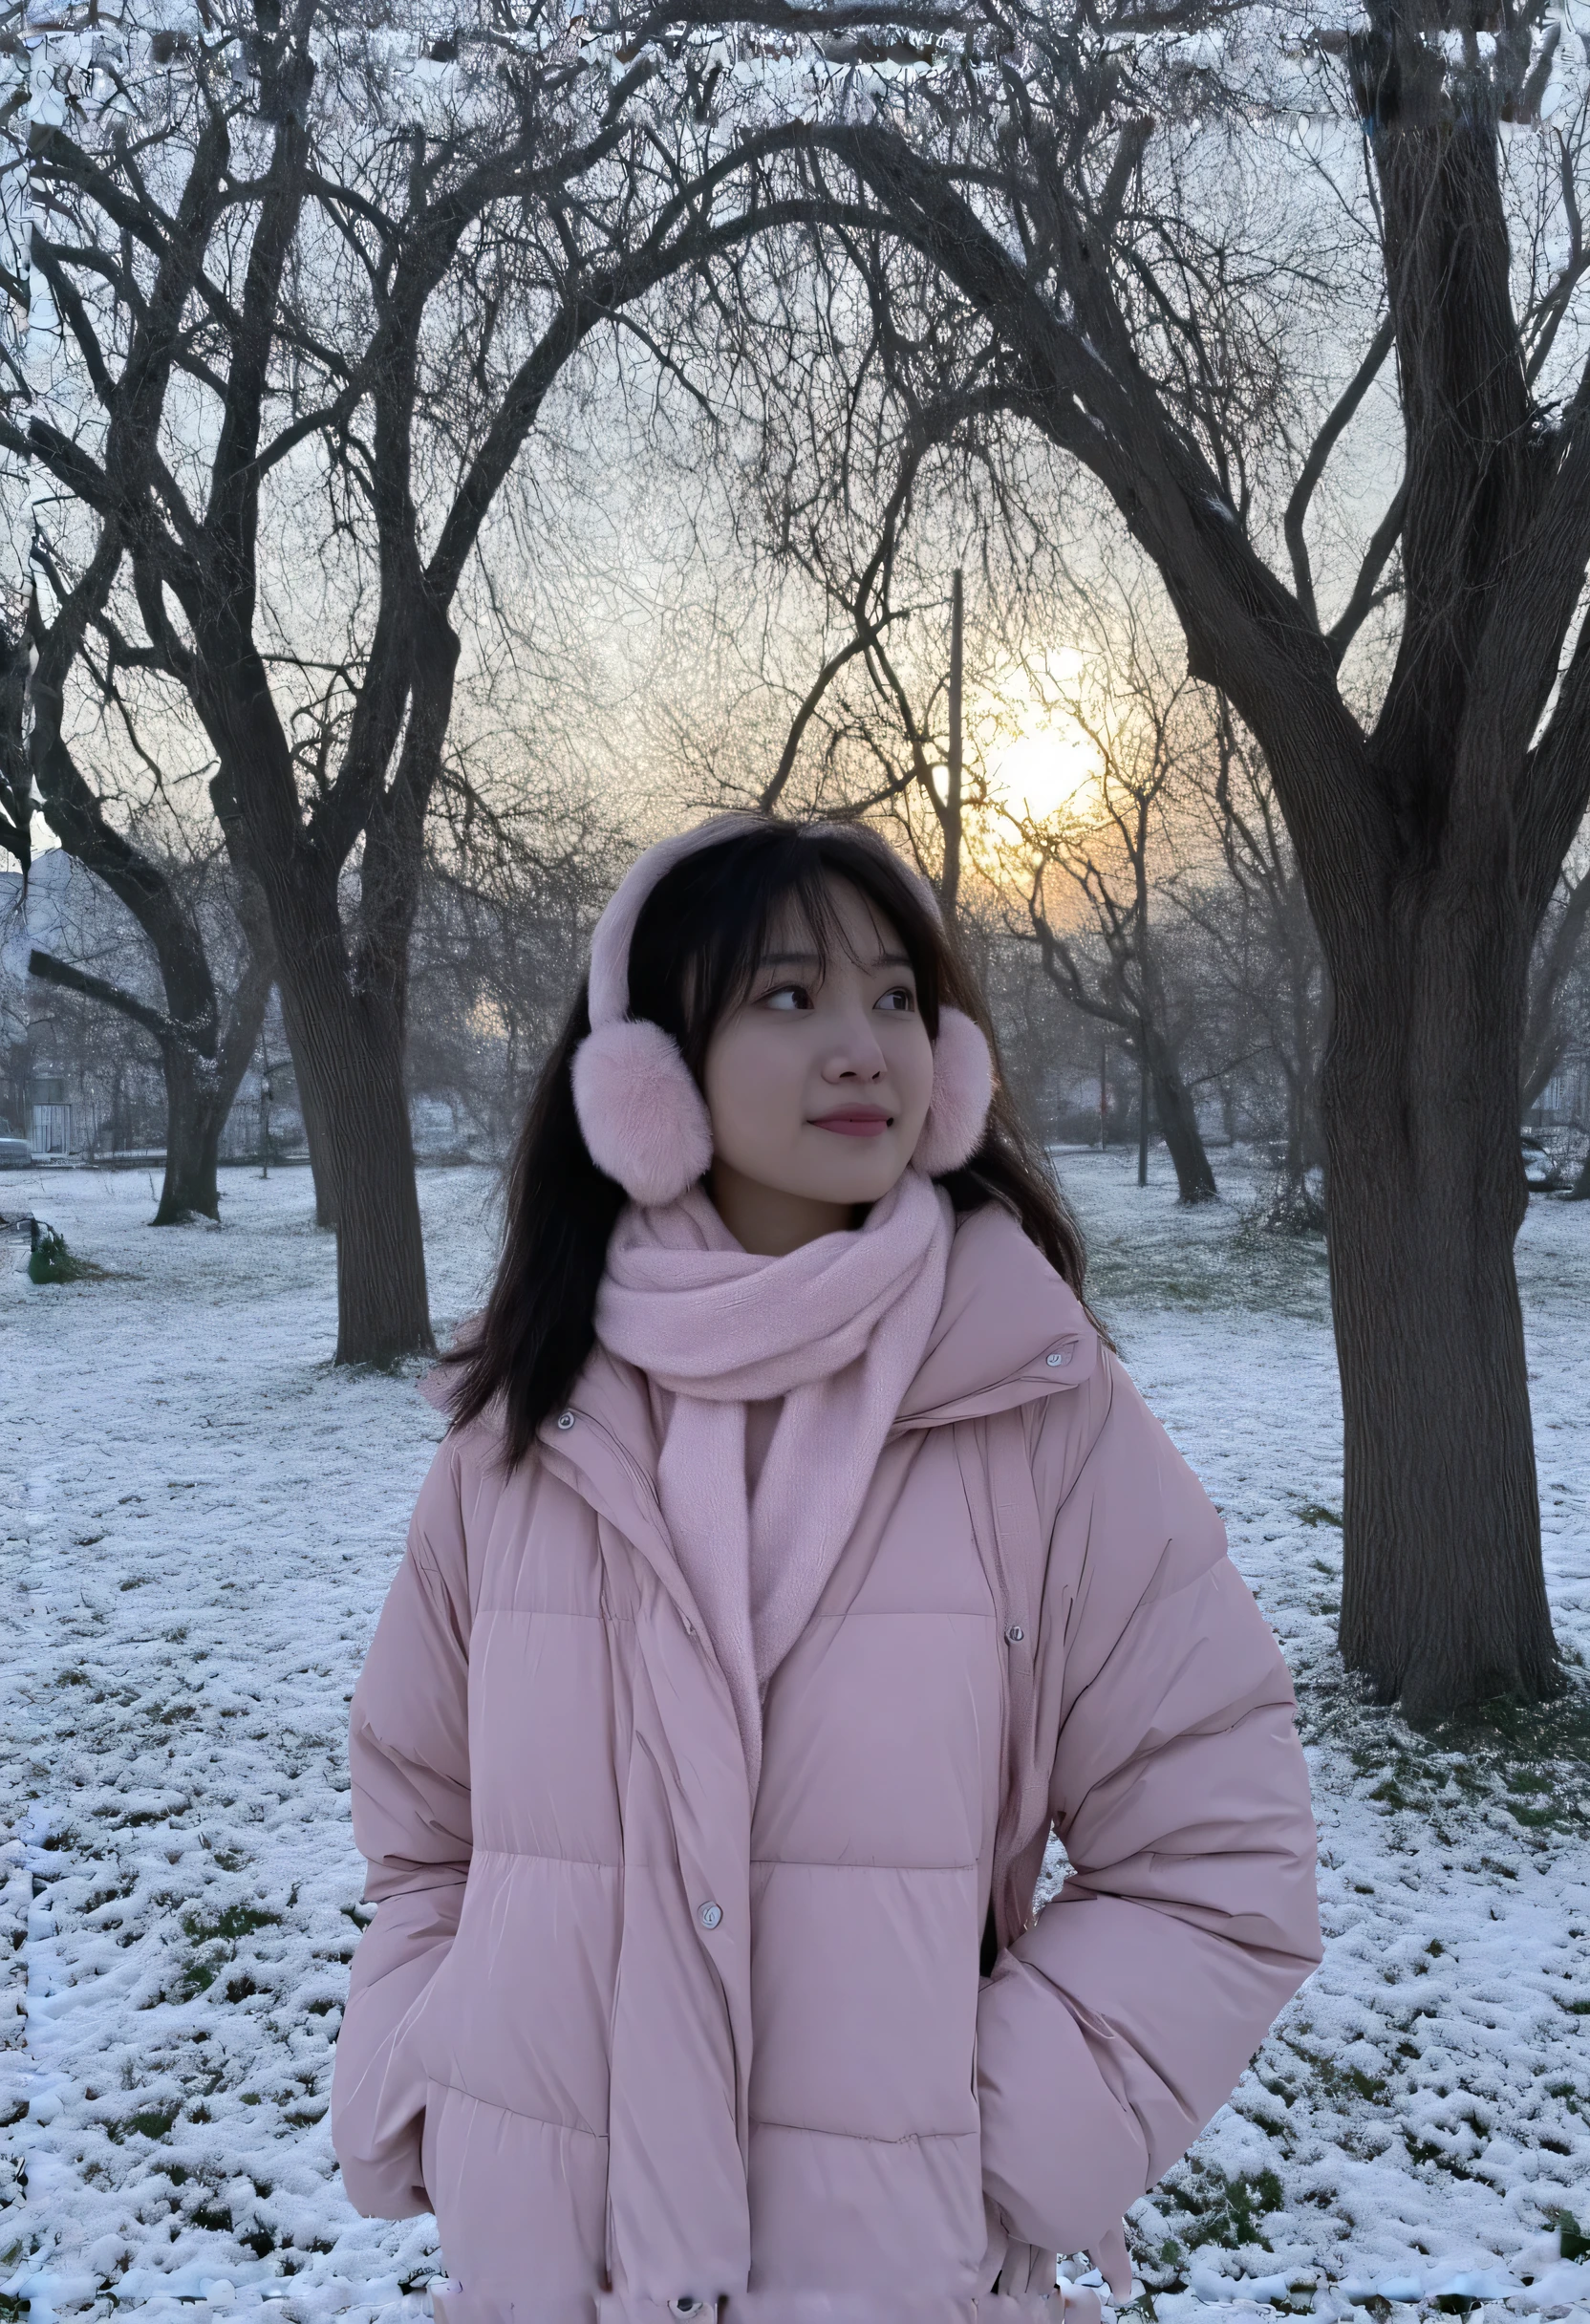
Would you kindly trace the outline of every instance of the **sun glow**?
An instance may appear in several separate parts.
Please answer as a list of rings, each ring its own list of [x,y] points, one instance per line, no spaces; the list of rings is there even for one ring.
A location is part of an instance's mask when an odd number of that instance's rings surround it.
[[[1048,648],[1036,665],[1014,670],[987,700],[984,757],[991,804],[1023,822],[1044,822],[1064,813],[1086,812],[1088,792],[1096,788],[1100,772],[1098,748],[1068,710],[1070,699],[1081,692],[1085,659],[1074,647]]]
[[[1010,811],[1027,820],[1042,821],[1084,804],[1083,795],[1097,782],[1099,758],[1092,742],[1069,721],[1037,726],[1019,735],[994,755],[990,769],[991,785]]]

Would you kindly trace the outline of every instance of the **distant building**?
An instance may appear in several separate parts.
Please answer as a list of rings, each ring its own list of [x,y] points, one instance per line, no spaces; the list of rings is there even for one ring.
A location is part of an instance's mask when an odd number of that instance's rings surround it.
[[[88,1000],[44,984],[28,974],[29,954],[35,946],[84,965],[154,1002],[161,995],[142,937],[121,906],[62,849],[50,849],[34,859],[25,887],[19,872],[0,872],[0,1116],[39,1159],[62,1160],[115,1151],[161,1151],[164,1136],[163,1075],[155,1043],[123,1017]]]
[[[43,1157],[66,1157],[81,1151],[82,1105],[75,1108],[68,1092],[72,1079],[64,1067],[53,1064],[35,1065],[29,1080],[29,1142],[33,1154]],[[75,1110],[79,1118],[75,1126]]]
[[[1557,1129],[1590,1130],[1590,1054],[1569,1052],[1546,1085],[1529,1117],[1529,1127],[1536,1130]]]

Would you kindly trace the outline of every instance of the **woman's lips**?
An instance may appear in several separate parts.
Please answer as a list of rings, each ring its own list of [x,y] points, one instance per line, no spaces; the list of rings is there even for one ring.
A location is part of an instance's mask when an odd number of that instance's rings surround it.
[[[890,1127],[892,1116],[878,1108],[846,1108],[814,1120],[813,1126],[841,1135],[858,1137],[876,1137]]]

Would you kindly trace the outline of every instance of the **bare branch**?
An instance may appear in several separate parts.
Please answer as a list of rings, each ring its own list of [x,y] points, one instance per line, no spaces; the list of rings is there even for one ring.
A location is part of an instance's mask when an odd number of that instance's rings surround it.
[[[181,1032],[165,1016],[123,989],[36,947],[29,955],[29,973],[38,980],[106,1005],[148,1032],[164,1048],[183,1039]]]
[[[1337,443],[1363,401],[1394,344],[1394,326],[1389,314],[1382,323],[1353,377],[1322,424],[1304,462],[1283,517],[1283,529],[1291,559],[1298,597],[1311,618],[1319,622],[1303,525],[1308,507]]]

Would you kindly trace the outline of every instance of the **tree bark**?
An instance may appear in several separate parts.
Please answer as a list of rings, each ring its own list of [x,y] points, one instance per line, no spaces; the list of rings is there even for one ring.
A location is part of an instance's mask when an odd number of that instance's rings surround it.
[[[275,960],[276,954],[269,902],[249,857],[247,836],[238,806],[230,767],[223,765],[209,783],[209,795],[226,846],[237,885],[237,910],[251,950],[257,958]],[[331,1161],[320,1115],[306,1078],[294,1066],[315,1198],[315,1227],[334,1231],[336,1213]],[[288,1045],[295,1062],[304,1044],[295,1028],[295,995],[286,981],[279,979]]]
[[[207,1063],[178,1043],[167,1043],[162,1057],[167,1112],[165,1163],[161,1194],[151,1224],[158,1226],[187,1224],[200,1216],[219,1221],[218,1151],[225,1116],[216,1104],[213,1073],[204,1071]]]
[[[1179,1203],[1192,1206],[1217,1199],[1217,1188],[1196,1119],[1194,1104],[1184,1084],[1170,1044],[1160,1034],[1146,1025],[1139,1035],[1159,1124],[1176,1173]]]
[[[64,736],[64,684],[89,621],[103,606],[120,562],[120,549],[107,531],[81,580],[52,626],[41,624],[34,607],[29,623],[35,659],[29,689],[32,713],[29,761],[48,823],[65,850],[111,892],[138,922],[157,958],[164,996],[164,1010],[150,1008],[120,988],[35,950],[30,972],[116,1010],[149,1032],[161,1048],[167,1100],[166,1172],[153,1224],[182,1224],[196,1216],[219,1218],[217,1171],[219,1139],[258,1036],[274,976],[274,947],[257,890],[241,874],[235,899],[247,947],[241,979],[224,1024],[199,918],[166,870],[109,820]]]
[[[164,1058],[168,1123],[166,1163],[161,1196],[152,1224],[182,1223],[198,1215],[219,1219],[218,1160],[220,1140],[261,1032],[275,974],[274,957],[267,939],[264,951],[249,949],[217,1058],[199,1056],[178,1042],[165,1044]]]
[[[1309,1172],[1322,1163],[1316,1035],[1307,990],[1308,963],[1293,958],[1288,964],[1293,979],[1290,1044],[1276,1044],[1276,1053],[1285,1087],[1285,1130],[1277,1180],[1263,1223],[1268,1229],[1286,1234],[1320,1232],[1326,1228],[1326,1207],[1309,1184]]]
[[[1344,1409],[1344,1560],[1341,1643],[1344,1662],[1415,1722],[1454,1712],[1499,1695],[1547,1696],[1560,1684],[1540,1562],[1538,1507],[1522,1323],[1512,1249],[1528,1203],[1515,1131],[1518,1053],[1529,936],[1506,902],[1447,896],[1442,909],[1418,915],[1393,949],[1365,923],[1358,961],[1337,964],[1337,1013],[1321,1088],[1329,1164],[1331,1288]]]
[[[31,863],[32,770],[26,737],[25,699],[28,677],[28,643],[22,631],[0,617],[0,850],[11,855],[26,876]]]
[[[307,1062],[312,1052],[311,1038],[303,1018],[298,979],[283,977],[280,980],[284,1027],[293,1064],[315,1198],[315,1225],[320,1231],[336,1231],[338,1212],[334,1173],[334,1147],[325,1120],[323,1100],[313,1079],[312,1067]]]
[[[175,1042],[166,1044],[162,1060],[167,1108],[166,1154],[161,1194],[151,1224],[159,1226],[188,1224],[198,1216],[219,1220],[218,1157],[220,1140],[242,1070],[225,1090],[214,1065]],[[258,1013],[263,1020],[264,998]]]
[[[401,1027],[381,999],[349,993],[338,967],[330,978],[312,969],[298,978],[300,1017],[318,1072],[330,1074],[339,1101],[324,1119],[323,1140],[336,1194],[338,1327],[335,1362],[389,1365],[406,1354],[434,1352],[414,1156],[403,1075]]]
[[[324,1187],[333,1202],[337,1247],[338,1331],[334,1362],[390,1365],[404,1355],[433,1352],[424,1253],[403,1066],[403,984],[358,974],[350,962],[338,908],[335,872],[323,862],[307,875],[303,850],[296,850],[277,879],[266,881],[279,936],[284,1013],[307,1124],[313,1124],[317,1200]]]
[[[307,1086],[301,1085],[299,1092],[315,1200],[315,1225],[318,1230],[334,1233],[337,1225],[337,1207],[332,1147],[315,1104],[311,1098]]]

